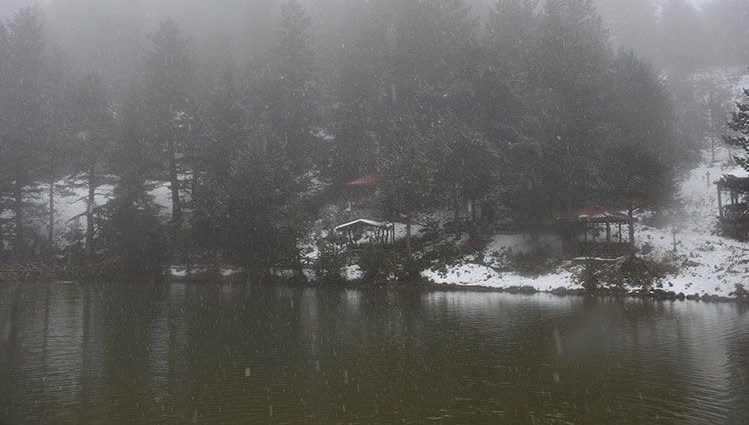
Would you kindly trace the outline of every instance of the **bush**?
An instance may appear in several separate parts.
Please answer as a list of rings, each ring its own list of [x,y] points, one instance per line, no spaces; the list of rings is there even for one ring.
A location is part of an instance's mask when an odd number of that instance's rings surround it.
[[[140,204],[125,202],[119,198],[109,202],[103,210],[103,219],[101,227],[101,241],[112,251],[106,254],[118,259],[120,269],[118,273],[127,274],[137,274],[158,273],[169,257],[166,233],[158,218],[156,207],[150,204]]]
[[[588,290],[604,285],[622,288],[637,288],[648,289],[659,284],[670,274],[678,273],[678,268],[671,259],[659,260],[646,259],[637,257],[630,257],[622,263],[603,265],[589,261],[581,271],[575,276],[575,280]]]
[[[522,275],[534,277],[544,275],[554,271],[555,265],[548,252],[541,250],[541,251],[528,253],[520,252],[514,255],[510,256],[510,260],[513,270]]]
[[[318,280],[322,283],[339,283],[343,282],[342,270],[346,265],[346,261],[345,256],[340,253],[338,241],[333,238],[320,239],[318,243],[319,254],[314,263],[314,269]]]
[[[727,237],[741,241],[749,241],[749,220],[722,220],[719,225],[719,230],[721,235]]]
[[[599,275],[601,270],[595,261],[589,260],[581,270],[572,277],[574,281],[582,286],[586,290],[591,291],[597,289],[600,285],[600,280]]]
[[[736,284],[735,287],[735,291],[734,291],[728,295],[732,296],[736,296],[737,299],[743,301],[748,301],[749,299],[749,290],[747,290],[743,284]]]
[[[359,261],[359,265],[363,273],[365,280],[382,282],[390,280],[395,277],[396,261],[395,254],[387,251],[382,246],[373,246],[366,249],[360,254]]]

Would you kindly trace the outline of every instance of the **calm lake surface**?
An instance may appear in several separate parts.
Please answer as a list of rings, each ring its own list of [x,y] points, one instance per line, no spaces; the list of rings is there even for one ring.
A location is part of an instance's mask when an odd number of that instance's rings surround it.
[[[525,296],[489,293],[362,289],[321,289],[265,285],[171,284],[86,285],[76,284],[4,284],[0,284],[0,423],[320,423],[695,423],[749,423],[749,311],[736,305],[625,299],[593,299],[544,295]]]

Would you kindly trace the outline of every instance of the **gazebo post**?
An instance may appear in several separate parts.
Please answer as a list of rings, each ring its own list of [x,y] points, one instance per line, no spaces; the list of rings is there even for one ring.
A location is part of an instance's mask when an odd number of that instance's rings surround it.
[[[619,243],[622,243],[623,241],[622,228],[622,224],[620,221],[618,224],[619,230],[618,228],[619,239]]]
[[[607,221],[606,226],[607,242],[610,243],[611,241],[611,229],[610,222],[608,222]]]

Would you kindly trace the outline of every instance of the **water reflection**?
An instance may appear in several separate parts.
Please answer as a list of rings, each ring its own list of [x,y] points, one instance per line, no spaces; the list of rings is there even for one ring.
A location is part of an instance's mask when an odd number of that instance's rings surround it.
[[[426,421],[571,423],[624,422],[746,423],[749,388],[746,381],[749,362],[749,314],[735,305],[622,299],[561,298],[549,295],[519,296],[491,293],[326,289],[258,285],[197,285],[185,284],[157,285],[135,283],[122,285],[32,284],[0,286],[0,423],[222,423],[298,423]]]

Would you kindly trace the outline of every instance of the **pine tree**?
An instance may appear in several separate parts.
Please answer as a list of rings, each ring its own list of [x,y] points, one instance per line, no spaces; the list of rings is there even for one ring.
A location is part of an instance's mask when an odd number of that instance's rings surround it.
[[[164,232],[158,218],[158,209],[149,193],[151,186],[148,182],[157,175],[160,165],[155,160],[153,151],[147,142],[147,130],[143,125],[146,120],[147,113],[142,104],[142,96],[135,87],[129,95],[123,111],[118,133],[109,158],[108,168],[116,178],[113,198],[100,210],[102,247],[108,249],[111,257],[117,260],[117,273],[127,274],[158,273],[163,261],[168,258]]]
[[[514,86],[521,89],[527,86],[527,74],[530,66],[529,59],[533,57],[538,29],[539,21],[536,11],[538,0],[498,0],[488,22],[488,33],[485,39],[485,44],[491,58],[490,62],[493,69]]]
[[[45,183],[48,201],[47,210],[47,222],[46,255],[48,260],[58,249],[55,236],[57,192],[64,190],[64,186],[57,183],[72,172],[71,139],[69,126],[71,109],[69,105],[72,82],[74,78],[69,59],[61,50],[54,49],[47,62],[44,79],[43,109],[44,123],[44,134],[37,159],[38,164],[36,173],[40,183]]]
[[[7,99],[8,79],[8,64],[10,60],[10,51],[7,31],[4,24],[0,21],[0,265],[5,261],[5,232],[7,221],[5,217],[5,213],[10,192],[10,185],[11,177],[9,173],[10,167],[7,134],[7,124],[4,112],[8,102],[1,99]]]
[[[728,124],[731,134],[724,136],[724,140],[728,145],[736,147],[744,153],[735,157],[736,162],[749,172],[749,89],[744,89],[744,100],[737,102],[735,111],[731,115],[731,119]]]
[[[657,73],[650,65],[642,61],[632,51],[620,53],[614,62],[613,91],[610,109],[612,128],[608,129],[600,150],[602,157],[597,167],[597,181],[603,184],[596,188],[597,196],[609,204],[632,212],[639,208],[660,209],[669,203],[675,192],[677,166],[680,162],[681,150],[674,129],[673,111],[667,91]]]
[[[332,131],[335,137],[330,147],[329,160],[326,164],[327,177],[332,181],[334,187],[339,187],[355,178],[376,171],[377,138],[375,132],[382,123],[382,111],[380,99],[383,88],[385,47],[382,41],[384,24],[376,9],[383,6],[379,1],[367,4],[354,19],[353,25],[358,29],[346,39],[346,48],[341,53],[336,87],[337,101],[332,114]]]
[[[597,13],[592,0],[550,0],[546,3],[541,25],[540,43],[534,65],[536,82],[546,88],[548,92],[544,107],[538,114],[545,123],[546,141],[544,148],[547,166],[555,172],[548,184],[557,187],[557,202],[560,207],[570,211],[578,207],[587,191],[586,185],[593,180],[585,173],[586,163],[590,162],[605,109],[602,101],[606,88],[610,53],[607,43],[608,36],[601,18]]]
[[[9,25],[9,55],[6,94],[4,98],[2,115],[5,117],[7,156],[12,183],[13,222],[15,235],[14,244],[16,261],[26,260],[28,255],[25,212],[27,191],[33,186],[37,177],[34,172],[39,166],[35,164],[44,136],[44,119],[42,110],[44,91],[43,79],[45,66],[43,29],[38,11],[34,8],[25,8],[16,13]]]
[[[111,142],[113,134],[112,111],[107,100],[106,93],[97,76],[89,75],[80,82],[73,96],[72,109],[71,130],[74,140],[74,177],[82,181],[87,190],[87,194],[85,198],[86,208],[86,215],[85,248],[87,257],[92,258],[95,252],[96,220],[97,207],[96,202],[96,192],[99,187],[107,182],[105,167],[110,154]]]
[[[310,133],[318,116],[317,104],[318,98],[317,79],[315,75],[315,58],[309,32],[310,20],[297,0],[289,0],[282,7],[273,53],[271,72],[268,76],[268,92],[266,96],[266,106],[269,111],[272,127],[285,154],[285,167],[290,167],[293,173],[300,174],[310,165],[310,156],[315,154],[312,148],[312,137]]]
[[[182,202],[180,193],[182,186],[180,175],[186,172],[182,159],[187,156],[188,146],[185,141],[189,139],[194,104],[191,92],[191,86],[194,79],[194,72],[187,45],[177,24],[171,20],[161,22],[158,30],[149,36],[153,46],[147,57],[146,89],[148,94],[149,116],[153,131],[154,142],[161,150],[167,179],[170,185],[172,208],[171,226],[178,232],[182,225]]]
[[[196,184],[192,194],[193,218],[193,235],[201,250],[216,253],[223,249],[222,220],[226,217],[227,191],[232,175],[232,164],[244,147],[248,145],[245,111],[241,104],[231,63],[227,63],[223,77],[215,85],[209,108],[207,137],[200,153],[201,173],[195,176]]]

